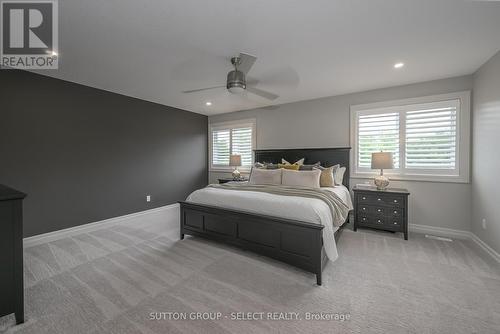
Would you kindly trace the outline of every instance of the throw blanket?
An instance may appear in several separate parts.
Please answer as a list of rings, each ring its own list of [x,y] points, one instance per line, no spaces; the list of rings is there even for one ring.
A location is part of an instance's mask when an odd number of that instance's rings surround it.
[[[227,183],[223,184],[210,184],[208,187],[225,189],[230,190],[236,190],[247,191],[262,192],[279,195],[288,196],[294,196],[312,198],[321,200],[327,204],[331,212],[333,220],[333,224],[336,226],[341,226],[346,221],[349,212],[349,208],[338,196],[338,195],[330,191],[319,188],[318,189],[312,188],[305,188],[277,185],[261,185],[234,183]]]

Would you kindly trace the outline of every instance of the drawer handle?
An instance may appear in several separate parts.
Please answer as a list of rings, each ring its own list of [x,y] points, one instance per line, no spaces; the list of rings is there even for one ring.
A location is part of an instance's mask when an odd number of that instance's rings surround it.
[[[397,214],[397,211],[394,211],[394,214]]]
[[[366,197],[362,197],[363,200],[366,200]]]
[[[379,212],[381,212],[381,209],[376,210]]]
[[[398,223],[399,222],[394,222],[394,225],[397,225]]]
[[[381,201],[381,198],[376,199],[379,201]]]
[[[366,221],[366,218],[364,217],[361,219],[364,221]]]
[[[395,199],[394,202],[395,203],[399,202]]]
[[[378,223],[381,223],[381,220],[377,220]]]
[[[364,208],[363,206],[362,210],[366,210],[365,206]]]

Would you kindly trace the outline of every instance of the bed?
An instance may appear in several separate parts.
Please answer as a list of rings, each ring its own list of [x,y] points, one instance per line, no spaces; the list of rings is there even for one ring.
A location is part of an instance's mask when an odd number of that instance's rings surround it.
[[[180,202],[180,236],[182,240],[185,234],[207,238],[234,245],[279,260],[315,274],[318,286],[322,284],[322,271],[329,258],[334,261],[337,256],[336,243],[345,224],[337,227],[329,223],[329,218],[333,223],[334,217],[329,217],[324,208],[325,204],[319,200],[262,193],[258,194],[250,191],[236,191],[208,187],[192,193],[186,201]],[[349,191],[349,148],[322,148],[312,149],[255,150],[255,162],[279,163],[282,158],[293,162],[305,157],[305,163],[310,164],[320,161],[323,166],[330,166],[336,164],[346,167],[342,186],[323,190],[334,192],[338,197],[344,198],[352,210]]]

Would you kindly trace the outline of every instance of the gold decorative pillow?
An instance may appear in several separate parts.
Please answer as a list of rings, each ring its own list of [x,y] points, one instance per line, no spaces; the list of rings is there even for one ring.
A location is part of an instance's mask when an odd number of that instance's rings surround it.
[[[300,165],[299,166],[304,164],[305,158],[304,158],[297,160],[294,164]],[[286,160],[282,158],[282,164],[288,165],[292,164]]]
[[[278,164],[278,168],[283,168],[289,170],[293,170],[298,171],[300,167],[300,165],[296,164]]]
[[[321,168],[320,182],[320,186],[323,187],[334,187],[335,185],[335,180],[334,178],[335,172],[339,166],[340,165],[337,165],[326,168]]]

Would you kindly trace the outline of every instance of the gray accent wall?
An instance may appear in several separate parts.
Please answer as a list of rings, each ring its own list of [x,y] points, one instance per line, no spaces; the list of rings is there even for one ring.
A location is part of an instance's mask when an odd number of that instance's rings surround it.
[[[31,73],[11,70],[0,70],[0,184],[5,184],[28,193],[24,208],[24,235],[30,236],[145,210],[173,203],[185,199],[190,192],[207,184],[207,117],[202,115]],[[146,195],[152,195],[152,202],[146,202]]]
[[[474,76],[473,111],[473,144],[472,167],[472,204],[473,209],[472,220],[472,232],[500,254],[500,182],[498,178],[500,174],[500,58],[500,51],[478,70]],[[487,220],[483,228],[483,219]]]
[[[285,148],[344,147],[350,146],[350,105],[370,103],[463,91],[472,89],[472,76],[458,77],[364,92],[285,104],[274,110],[256,109],[212,116],[209,117],[209,122],[214,122],[256,118],[256,144],[258,149]],[[390,186],[407,188],[411,192],[410,201],[410,223],[451,229],[470,231],[471,202],[471,183],[448,183],[403,181],[399,182],[393,181]],[[210,172],[210,181],[215,182],[219,176],[227,176],[228,173]],[[351,179],[351,185],[367,182],[367,179]]]

